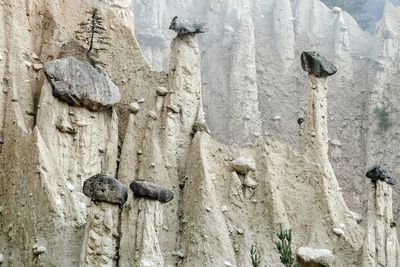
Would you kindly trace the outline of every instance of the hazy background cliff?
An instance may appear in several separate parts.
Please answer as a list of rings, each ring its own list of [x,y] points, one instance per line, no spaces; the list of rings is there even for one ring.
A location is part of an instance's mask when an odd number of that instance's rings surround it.
[[[172,34],[167,28],[171,19],[175,15],[188,20],[206,22],[209,31],[200,37],[200,48],[202,52],[202,81],[206,118],[214,138],[225,143],[236,143],[242,146],[271,135],[285,142],[296,146],[297,120],[301,115],[305,84],[304,75],[298,64],[299,54],[305,50],[317,50],[332,60],[339,66],[339,73],[328,83],[332,89],[329,93],[329,115],[330,157],[348,204],[360,212],[365,212],[366,188],[362,175],[369,166],[379,163],[385,165],[396,173],[400,172],[400,155],[398,151],[400,130],[398,121],[400,96],[397,88],[399,67],[398,30],[400,9],[389,1],[367,1],[363,7],[370,26],[365,32],[347,12],[329,8],[319,0],[233,1],[151,1],[133,0],[136,27],[135,33],[147,61],[157,70],[165,69],[168,64],[168,40]],[[387,112],[392,125],[386,130],[379,126],[379,119],[373,111],[377,108]]]

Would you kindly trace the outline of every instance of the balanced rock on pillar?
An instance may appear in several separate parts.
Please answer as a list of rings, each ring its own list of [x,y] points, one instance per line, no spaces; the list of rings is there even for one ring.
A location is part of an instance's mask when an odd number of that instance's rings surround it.
[[[93,176],[88,179],[84,182],[83,189],[83,193],[88,197],[96,201],[101,201],[113,204],[117,204],[122,205],[126,202],[128,196],[126,187],[113,177],[99,174],[94,176]]]
[[[164,188],[154,183],[145,181],[133,181],[130,185],[130,187],[133,192],[134,196],[138,197],[142,197],[158,201],[165,203],[170,201],[174,199],[174,194],[171,190],[167,189]]]
[[[314,52],[303,52],[301,56],[301,63],[303,70],[309,73],[311,73],[315,76],[319,78],[323,77],[327,77],[333,75],[337,72],[337,70],[336,66],[324,57],[319,54],[318,53],[313,51]]]
[[[370,179],[374,182],[379,181],[377,180],[384,181],[391,185],[395,185],[396,181],[393,175],[390,174],[390,172],[378,165],[377,165],[373,167],[366,173],[366,177]]]

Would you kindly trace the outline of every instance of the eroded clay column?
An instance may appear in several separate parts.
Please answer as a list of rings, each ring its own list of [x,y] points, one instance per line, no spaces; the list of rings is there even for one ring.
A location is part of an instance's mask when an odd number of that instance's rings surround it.
[[[326,77],[330,76],[336,73],[337,70],[335,66],[324,57],[315,52],[302,52],[301,61],[303,70],[309,73],[309,85],[307,92],[304,115],[304,118],[299,119],[300,129],[300,150],[301,154],[307,154],[308,158],[323,157],[327,157],[328,147],[327,113],[327,92]]]
[[[391,186],[395,184],[395,178],[386,170],[379,166],[375,166],[367,172],[366,176],[371,180],[369,191],[368,214],[367,232],[363,247],[363,262],[362,266],[375,267],[396,266],[400,266],[399,250],[399,246],[396,229],[396,224],[393,217],[392,202],[392,190]]]

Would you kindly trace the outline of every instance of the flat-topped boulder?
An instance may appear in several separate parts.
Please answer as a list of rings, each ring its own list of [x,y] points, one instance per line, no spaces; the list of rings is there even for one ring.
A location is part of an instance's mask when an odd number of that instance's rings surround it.
[[[297,257],[298,261],[302,267],[328,267],[333,266],[334,258],[334,257],[331,251],[327,249],[319,249],[307,247],[299,247],[297,251]]]
[[[71,105],[85,107],[90,110],[95,111],[100,111],[111,107],[120,101],[121,96],[118,88],[105,73],[86,62],[84,62],[72,57],[57,59],[45,63],[44,70],[46,76],[52,87],[52,92],[55,97]]]
[[[83,188],[83,193],[88,197],[96,201],[101,201],[113,204],[117,204],[122,205],[126,202],[128,196],[126,187],[121,183],[113,177],[99,174],[97,174],[84,181]]]
[[[141,197],[153,200],[159,201],[163,203],[169,202],[169,201],[173,200],[174,196],[174,194],[171,190],[164,188],[157,184],[151,182],[145,181],[133,181],[130,185],[131,190],[132,190],[135,197]]]
[[[314,75],[315,76],[319,78],[323,77],[327,77],[333,75],[337,72],[337,70],[336,66],[327,59],[316,52],[312,51],[313,52],[303,52],[301,56],[301,63],[303,70]]]
[[[388,171],[382,167],[378,165],[376,165],[367,171],[366,176],[366,177],[370,179],[374,182],[378,181],[383,181],[391,185],[395,185],[396,181],[395,177]]]
[[[175,16],[172,21],[169,27],[169,29],[174,31],[178,34],[194,34],[203,33],[205,32],[203,24],[196,23],[178,22],[178,18],[179,17]]]

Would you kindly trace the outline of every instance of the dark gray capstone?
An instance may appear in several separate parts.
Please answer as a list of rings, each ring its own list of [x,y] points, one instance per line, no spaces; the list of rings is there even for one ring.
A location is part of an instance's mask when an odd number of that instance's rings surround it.
[[[333,75],[337,72],[337,70],[336,66],[324,57],[320,55],[316,52],[303,52],[301,56],[301,63],[303,70],[309,73],[311,73],[315,76],[320,78],[321,77],[327,77]]]
[[[92,111],[100,111],[111,107],[120,101],[121,96],[118,88],[105,73],[89,64],[72,57],[57,59],[45,63],[44,70],[46,76],[52,87],[52,92],[54,96],[70,105],[83,106]]]
[[[179,34],[194,34],[203,33],[205,32],[203,24],[193,23],[193,24],[177,22],[178,17],[176,15],[171,22],[169,29],[174,31]]]
[[[374,182],[379,181],[377,180],[383,181],[391,185],[395,185],[396,181],[396,180],[392,174],[391,173],[380,166],[378,165],[377,165],[373,167],[366,173],[366,177],[370,179]]]
[[[128,196],[127,189],[125,186],[113,177],[99,174],[97,174],[84,181],[83,188],[83,193],[88,197],[96,201],[101,201],[109,203],[123,205],[126,201]]]
[[[142,197],[147,198],[165,203],[170,201],[174,199],[174,194],[171,190],[163,188],[160,186],[154,183],[145,181],[133,181],[130,185],[130,187],[136,197]]]

